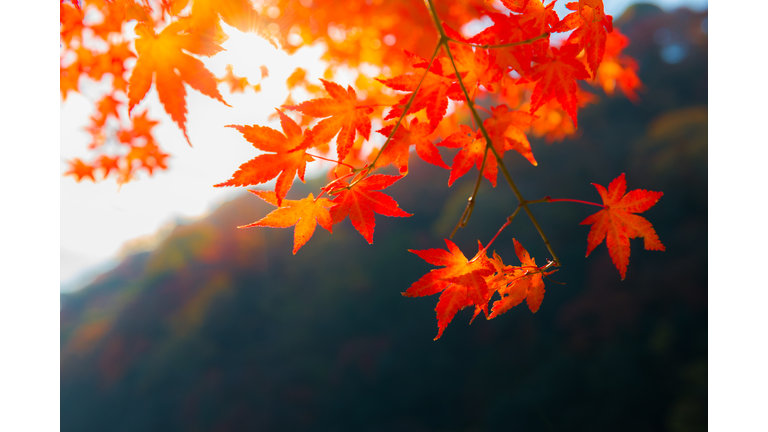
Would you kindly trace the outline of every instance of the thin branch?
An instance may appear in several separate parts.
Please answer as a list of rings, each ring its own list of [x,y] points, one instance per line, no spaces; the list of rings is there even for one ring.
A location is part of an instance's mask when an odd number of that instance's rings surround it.
[[[502,160],[492,146],[492,149],[497,159],[498,164],[502,171],[503,175],[517,197],[526,213],[542,238],[554,261],[554,265],[559,266],[560,262],[553,250],[549,241],[538,222],[528,207],[528,205],[522,197],[521,193],[515,184],[510,175]]]
[[[479,189],[483,175],[484,169],[486,165],[488,153],[488,146],[486,146],[482,162],[474,188],[472,194],[468,199],[467,205],[459,221],[449,237],[452,238],[458,229],[466,226],[472,214],[476,200],[476,196],[479,190]]]
[[[486,141],[486,148],[492,151],[507,182],[521,205],[539,233],[554,261],[554,265],[559,266],[560,262],[553,250],[549,241],[538,222],[528,207],[525,200],[509,174],[503,162],[503,160],[493,146],[489,134],[485,128],[464,84],[460,74],[453,55],[448,44],[449,39],[446,34],[440,23],[433,0],[424,0],[427,4],[433,21],[441,36],[440,41],[440,45],[445,49],[468,105]]]
[[[448,38],[449,41],[454,43],[461,44],[483,49],[492,49],[505,48],[523,45],[530,44],[536,41],[550,36],[550,33],[547,32],[533,38],[522,41],[510,43],[493,45],[489,44],[480,45],[454,39]]]
[[[325,187],[321,188],[322,192],[316,197],[314,201],[317,201],[321,196],[327,192],[331,185],[333,185],[333,184],[349,177],[356,174],[355,170],[341,177],[335,179],[326,185]],[[333,191],[332,191],[327,194],[332,195],[334,191]]]
[[[431,67],[438,53],[442,43],[438,43],[434,51],[429,63],[416,88],[413,92],[397,122],[387,138],[387,139],[374,160],[367,168],[364,176],[349,186],[350,188],[365,177],[369,172],[375,168],[375,165],[381,155],[395,134],[406,115],[417,95],[419,90]]]

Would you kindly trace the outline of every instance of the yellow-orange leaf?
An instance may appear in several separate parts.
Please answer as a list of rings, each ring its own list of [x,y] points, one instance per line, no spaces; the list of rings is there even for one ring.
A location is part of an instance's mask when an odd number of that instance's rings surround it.
[[[494,302],[489,320],[504,313],[515,306],[526,300],[530,310],[534,313],[538,310],[543,300],[545,289],[542,275],[550,273],[542,273],[536,265],[535,261],[517,240],[513,239],[516,254],[523,265],[519,267],[499,266],[500,277],[496,277],[497,292],[501,295],[501,299]],[[495,256],[497,263],[501,264],[499,256]]]
[[[267,182],[278,176],[275,188],[277,206],[281,206],[282,201],[291,187],[297,172],[300,179],[304,181],[306,163],[314,161],[313,157],[306,154],[306,144],[311,140],[308,133],[302,134],[301,127],[288,116],[277,110],[281,120],[281,125],[285,135],[274,129],[257,125],[249,126],[227,125],[242,133],[245,139],[258,149],[263,151],[274,152],[260,155],[245,163],[235,172],[230,180],[214,185],[215,187],[232,186],[248,186]]]
[[[186,52],[201,55],[212,55],[222,50],[211,38],[189,31],[186,21],[178,21],[169,25],[159,35],[145,25],[138,25],[135,31],[139,37],[134,44],[139,55],[129,83],[129,111],[141,101],[149,90],[154,80],[159,98],[166,111],[177,124],[189,143],[186,127],[186,93],[184,83],[206,95],[220,101],[229,107],[218,91],[216,77],[204,67],[203,63]]]
[[[311,192],[308,197],[297,201],[293,200],[282,200],[282,206],[258,221],[237,228],[245,228],[257,226],[267,227],[286,228],[295,225],[293,255],[313,236],[317,223],[332,233],[332,219],[328,209],[334,205],[330,200],[323,198],[315,199]],[[273,192],[248,190],[272,205],[278,205],[277,195]]]
[[[356,131],[365,139],[369,139],[371,128],[371,121],[368,116],[374,111],[371,107],[359,105],[357,99],[356,93],[352,87],[348,86],[347,90],[338,84],[321,79],[326,90],[332,98],[313,99],[294,106],[286,106],[286,108],[299,111],[306,115],[318,118],[329,117],[319,122],[312,130],[315,145],[321,145],[329,142],[337,133],[337,152],[340,161],[345,159],[350,149],[353,145]]]

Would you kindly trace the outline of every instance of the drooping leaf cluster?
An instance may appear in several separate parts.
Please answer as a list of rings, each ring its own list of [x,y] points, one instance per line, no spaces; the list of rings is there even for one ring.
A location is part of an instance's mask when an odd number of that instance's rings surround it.
[[[423,2],[396,0],[345,3],[344,11],[332,0],[217,1],[209,0],[61,0],[61,93],[64,100],[71,91],[79,92],[81,76],[97,81],[109,74],[113,89],[98,102],[87,129],[93,138],[90,148],[99,152],[110,139],[123,146],[111,156],[104,151],[91,162],[74,159],[67,173],[78,179],[114,176],[120,184],[130,180],[138,170],[166,169],[164,154],[151,133],[155,122],[134,109],[154,85],[160,102],[191,146],[186,124],[186,86],[227,105],[217,86],[228,85],[231,93],[260,88],[235,75],[230,65],[222,78],[209,72],[199,58],[216,55],[226,37],[222,22],[241,31],[255,32],[287,52],[318,42],[324,43],[329,66],[320,84],[299,68],[285,82],[291,93],[275,114],[283,131],[260,125],[229,125],[262,154],[242,164],[229,179],[215,186],[254,186],[275,181],[274,191],[250,191],[277,208],[265,217],[246,226],[294,227],[294,254],[311,238],[318,223],[327,230],[347,218],[368,243],[373,243],[376,215],[410,217],[384,190],[408,174],[412,148],[425,161],[448,170],[448,187],[475,167],[478,175],[474,192],[457,228],[467,224],[482,177],[496,187],[500,171],[520,203],[502,231],[523,208],[546,243],[553,258],[540,268],[515,239],[514,244],[521,266],[507,266],[495,252],[490,259],[481,244],[477,255],[470,260],[448,239],[448,250],[413,251],[432,264],[446,267],[426,274],[403,294],[410,297],[441,293],[437,308],[439,337],[458,310],[471,305],[491,319],[525,300],[533,312],[539,309],[544,293],[543,278],[561,265],[528,208],[529,204],[569,200],[524,200],[503,164],[504,153],[514,153],[537,165],[528,135],[559,141],[577,130],[579,109],[597,99],[578,83],[592,84],[611,96],[617,87],[634,102],[641,87],[635,61],[622,53],[629,40],[615,29],[600,0],[583,0],[566,4],[570,14],[559,18],[552,2],[545,5],[541,0],[502,0],[500,8],[482,0]],[[630,238],[644,237],[646,249],[664,250],[648,220],[636,215],[652,206],[662,193],[635,190],[627,194],[623,175],[605,189],[598,185],[604,209],[582,222],[591,225],[587,255],[606,237],[609,251],[623,279],[626,273]],[[287,197],[296,176],[303,181],[308,163],[331,163],[328,185],[298,201]],[[356,71],[355,88],[334,82],[342,66]],[[457,30],[478,19],[493,23],[474,35]],[[438,146],[456,150],[450,165],[443,160]],[[375,174],[376,169],[393,166],[400,176]],[[552,33],[570,33],[562,42],[553,43]],[[297,88],[311,97],[301,102],[294,100]],[[495,293],[501,298],[488,306]]]

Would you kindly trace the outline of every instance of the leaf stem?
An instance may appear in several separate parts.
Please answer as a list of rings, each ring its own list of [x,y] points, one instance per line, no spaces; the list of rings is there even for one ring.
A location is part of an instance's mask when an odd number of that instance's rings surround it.
[[[359,171],[359,169],[355,168],[355,167],[345,163],[339,161],[315,155],[308,153],[306,153],[306,155],[319,159],[331,162],[337,163],[338,165],[342,165],[348,167],[354,171]]]
[[[591,205],[600,207],[605,208],[605,205],[596,203],[579,200],[571,199],[553,199],[549,197],[545,197],[545,202],[573,202]]]

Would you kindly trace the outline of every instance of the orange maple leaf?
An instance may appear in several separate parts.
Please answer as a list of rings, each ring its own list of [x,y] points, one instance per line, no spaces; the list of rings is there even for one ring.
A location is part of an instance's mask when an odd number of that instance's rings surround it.
[[[286,228],[295,225],[293,255],[311,238],[315,230],[317,223],[330,232],[332,232],[332,219],[328,208],[334,205],[330,200],[323,198],[315,199],[311,192],[307,198],[299,200],[282,200],[281,207],[275,192],[267,191],[248,190],[268,203],[279,207],[263,218],[255,222],[237,228],[247,228],[257,226],[267,227]]]
[[[385,166],[392,162],[398,169],[401,175],[406,175],[408,172],[408,161],[411,145],[415,145],[417,154],[425,161],[434,165],[447,169],[449,168],[443,161],[438,150],[428,137],[435,130],[430,123],[419,123],[418,119],[414,117],[411,121],[410,128],[406,124],[406,122],[402,122],[392,138],[382,152],[379,161],[378,166]],[[377,131],[385,136],[389,136],[395,125],[389,125]]]
[[[285,135],[274,129],[268,127],[255,125],[249,126],[227,125],[243,134],[244,138],[256,148],[263,151],[274,152],[257,156],[244,164],[235,172],[230,180],[214,185],[214,187],[235,186],[249,186],[267,182],[274,178],[278,177],[275,187],[276,198],[278,207],[282,206],[282,201],[291,187],[296,173],[303,182],[307,162],[311,162],[315,160],[312,156],[306,154],[306,148],[311,139],[311,134],[307,131],[303,134],[300,126],[292,119],[277,109]]]
[[[512,111],[505,105],[500,105],[495,107],[491,107],[492,116],[484,121],[484,125],[491,139],[494,143],[498,142],[503,143],[502,150],[498,153],[503,158],[505,150],[515,150],[528,160],[532,165],[537,166],[538,164],[533,155],[530,144],[523,130],[532,124],[538,117],[527,112],[523,111]]]
[[[412,215],[400,209],[396,201],[389,196],[378,191],[390,186],[403,177],[377,174],[369,176],[361,180],[350,189],[344,189],[348,185],[344,180],[333,183],[330,191],[343,189],[332,201],[335,205],[330,211],[334,224],[341,222],[348,216],[356,230],[364,237],[369,244],[373,244],[373,236],[375,225],[374,212],[387,216],[400,217],[407,217]]]
[[[155,141],[152,129],[160,122],[147,118],[148,110],[145,109],[142,113],[131,117],[132,124],[130,128],[122,129],[118,131],[117,136],[120,142],[127,144],[133,144],[136,139],[142,138],[147,142],[155,142]]]
[[[103,126],[106,122],[109,115],[119,120],[118,107],[123,104],[114,98],[115,92],[110,94],[106,94],[97,104],[97,109],[98,115],[92,117],[96,126]]]
[[[162,152],[157,145],[152,142],[148,142],[143,146],[133,146],[126,157],[128,164],[129,170],[133,168],[134,161],[138,162],[138,167],[146,169],[151,176],[156,168],[163,170],[168,168],[164,161],[169,155]]]
[[[517,240],[513,239],[515,251],[522,264],[520,267],[504,266],[500,258],[494,254],[498,274],[494,280],[494,288],[501,295],[501,299],[494,302],[489,319],[492,319],[526,300],[530,310],[534,313],[538,310],[543,300],[545,290],[543,276],[552,272],[544,273],[536,266],[535,261]]]
[[[368,141],[371,129],[371,122],[369,115],[373,113],[373,108],[358,103],[356,93],[350,85],[345,92],[343,87],[335,83],[320,79],[331,98],[314,99],[297,105],[283,106],[288,109],[300,111],[304,114],[317,118],[329,117],[319,122],[312,130],[314,145],[320,145],[330,142],[333,137],[338,134],[337,141],[337,151],[340,162],[344,160],[354,142],[356,131]]]
[[[94,167],[86,164],[79,158],[75,158],[67,163],[71,164],[70,165],[70,169],[63,175],[73,175],[78,183],[84,178],[89,177],[94,183],[95,181],[93,174]]]
[[[478,253],[470,261],[452,241],[445,239],[448,250],[437,249],[417,250],[408,250],[431,264],[446,267],[439,269],[434,269],[412,284],[402,295],[406,297],[418,297],[431,295],[442,292],[436,308],[438,323],[438,333],[434,340],[439,339],[447,326],[459,310],[471,305],[476,305],[487,312],[487,303],[490,296],[489,289],[484,278],[494,273],[495,269],[485,255],[486,251],[478,241]]]
[[[75,1],[73,5],[68,3],[60,2],[60,36],[65,44],[70,44],[74,36],[80,39],[83,28],[83,13],[77,1]]]
[[[146,25],[137,25],[135,30],[139,38],[134,42],[139,55],[130,79],[128,95],[129,99],[129,112],[141,101],[149,90],[154,79],[159,98],[166,111],[181,129],[188,143],[190,143],[186,128],[186,91],[183,84],[186,83],[196,90],[229,106],[223,99],[217,88],[216,77],[204,67],[203,63],[185,52],[209,56],[223,50],[211,38],[190,32],[185,21],[177,21],[167,26],[159,35]]]
[[[604,57],[596,76],[596,80],[602,87],[606,94],[612,96],[616,87],[620,89],[630,101],[636,103],[640,101],[636,91],[644,87],[637,74],[639,67],[637,63],[633,58],[621,54],[621,51],[628,46],[629,40],[626,36],[620,33],[619,29],[614,29],[614,32],[608,33],[606,41]]]
[[[487,49],[476,48],[474,49],[467,45],[462,44],[450,43],[450,48],[465,87],[470,95],[474,95],[477,88],[481,85],[491,92],[494,91],[494,83],[501,80],[503,73],[496,61],[495,55],[490,53]],[[458,81],[451,86],[449,93],[449,97],[454,100],[460,101],[464,101],[464,95]],[[464,42],[470,42],[465,38],[458,32],[445,24],[443,24],[446,34],[453,39]]]
[[[603,186],[593,183],[600,194],[604,204],[604,209],[586,218],[581,224],[586,225],[593,224],[588,236],[588,246],[586,256],[605,239],[613,262],[624,280],[630,255],[630,248],[629,239],[643,236],[645,249],[665,251],[665,247],[660,241],[651,223],[644,218],[635,214],[644,212],[657,203],[663,192],[657,192],[637,189],[625,194],[626,190],[625,176],[623,173],[611,182],[607,191]]]
[[[414,73],[408,73],[388,79],[375,79],[386,86],[398,91],[407,92],[389,112],[384,120],[396,119],[403,115],[404,109],[421,80],[421,85],[409,109],[408,114],[414,114],[425,108],[427,117],[433,127],[437,127],[447,112],[449,91],[455,80],[442,74],[442,64],[437,59],[427,72],[422,82],[422,72]],[[415,67],[426,68],[429,63],[417,56],[410,54],[416,58]]]
[[[103,176],[104,178],[108,177],[113,170],[119,174],[120,172],[120,168],[118,164],[121,158],[118,156],[114,157],[110,157],[106,155],[102,155],[99,159],[98,165],[103,171]]]
[[[478,44],[489,44],[493,45],[520,42],[533,36],[525,32],[521,24],[521,15],[506,15],[499,13],[489,12],[486,16],[491,19],[494,25],[486,29],[469,39],[470,42]],[[503,49],[494,50],[495,58],[497,65],[505,70],[512,69],[523,75],[529,73],[533,56],[533,48],[531,44],[524,44]],[[548,38],[542,42],[548,44]],[[502,88],[506,87],[502,84]]]
[[[217,77],[216,79],[218,83],[225,83],[229,85],[230,89],[230,93],[244,93],[246,88],[252,88],[247,78],[235,76],[233,72],[233,66],[229,63],[226,67],[226,71],[224,76],[220,78]]]

